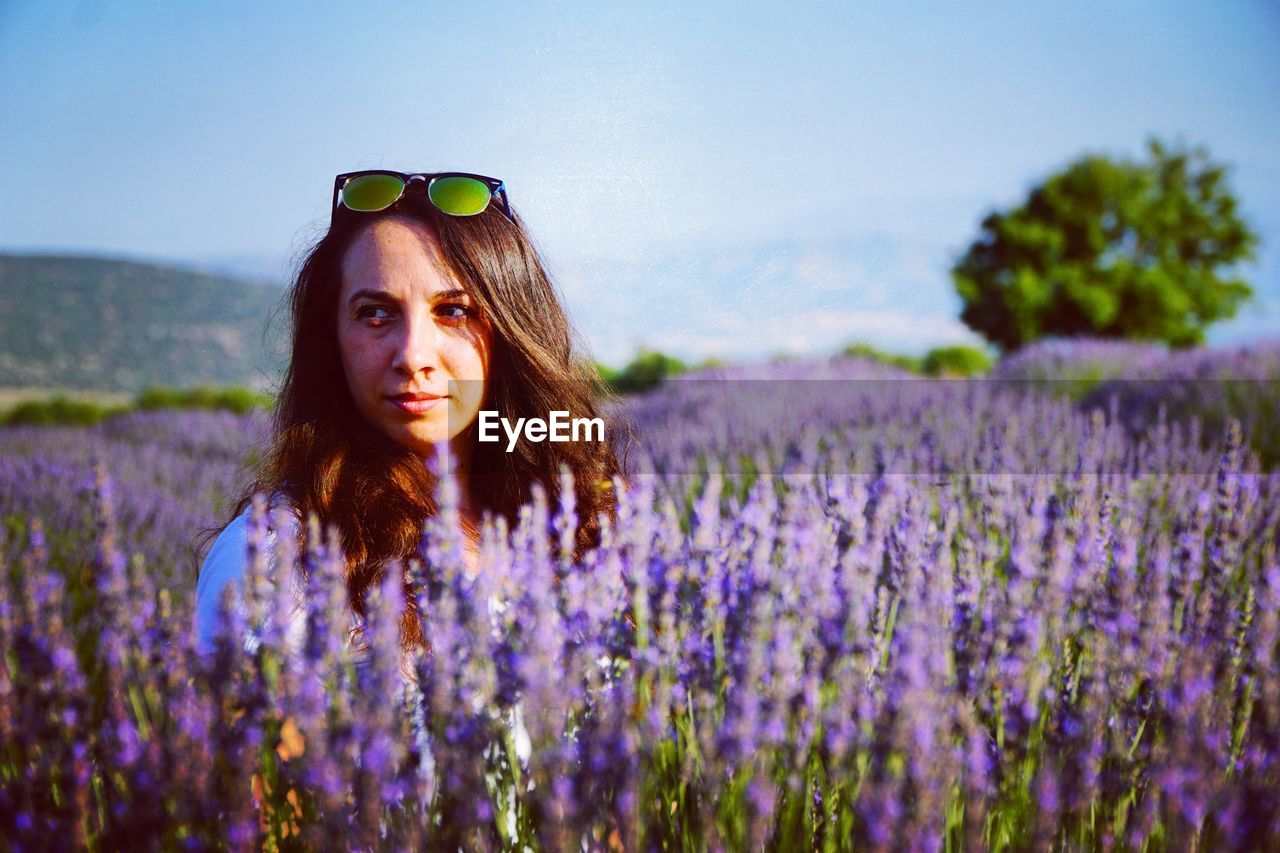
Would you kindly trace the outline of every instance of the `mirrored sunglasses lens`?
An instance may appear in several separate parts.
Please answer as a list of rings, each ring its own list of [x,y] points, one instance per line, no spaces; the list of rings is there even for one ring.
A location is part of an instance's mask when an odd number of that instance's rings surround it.
[[[404,189],[404,183],[401,178],[391,175],[366,175],[349,180],[342,189],[342,200],[344,205],[353,210],[368,212],[378,211],[388,207],[397,201]]]
[[[488,185],[484,182],[473,178],[457,176],[449,176],[435,179],[430,185],[429,194],[432,202],[442,211],[456,216],[468,216],[480,213],[488,206],[492,193]]]

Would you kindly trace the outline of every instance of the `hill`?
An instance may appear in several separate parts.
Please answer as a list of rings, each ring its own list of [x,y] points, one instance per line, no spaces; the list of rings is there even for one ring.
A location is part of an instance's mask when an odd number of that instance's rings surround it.
[[[261,388],[275,381],[282,371],[284,344],[277,333],[263,343],[267,323],[281,310],[282,289],[158,264],[96,257],[0,254],[0,387],[49,387],[134,393],[149,385],[245,384]]]

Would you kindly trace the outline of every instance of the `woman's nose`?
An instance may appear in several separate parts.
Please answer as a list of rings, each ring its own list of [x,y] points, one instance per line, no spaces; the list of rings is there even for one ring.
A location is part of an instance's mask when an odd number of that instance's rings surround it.
[[[435,323],[429,318],[407,316],[402,326],[402,333],[398,339],[393,365],[395,369],[402,370],[411,376],[424,369],[432,369],[439,366],[438,355],[438,337],[439,331]]]

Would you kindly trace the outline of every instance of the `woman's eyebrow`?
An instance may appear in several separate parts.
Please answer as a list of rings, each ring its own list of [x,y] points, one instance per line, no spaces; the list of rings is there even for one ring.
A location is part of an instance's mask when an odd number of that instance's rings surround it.
[[[450,289],[436,292],[431,296],[432,300],[449,299],[456,299],[470,296],[464,289]]]
[[[352,304],[362,298],[367,298],[398,302],[399,298],[387,291],[363,288],[353,293],[347,303]],[[469,295],[464,289],[451,289],[436,292],[432,295],[431,300],[464,298]]]
[[[389,301],[397,301],[395,297],[390,293],[386,291],[366,288],[362,288],[354,292],[348,300],[349,305],[354,303],[362,298],[378,299]]]

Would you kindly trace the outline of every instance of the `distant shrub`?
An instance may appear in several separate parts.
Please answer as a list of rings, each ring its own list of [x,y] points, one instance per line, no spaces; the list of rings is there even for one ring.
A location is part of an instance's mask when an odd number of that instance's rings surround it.
[[[162,387],[151,387],[143,391],[136,400],[136,407],[141,410],[182,409],[225,410],[238,414],[244,414],[255,408],[270,408],[273,401],[270,395],[242,387],[217,388],[203,386],[187,389],[178,389]]]
[[[922,362],[922,371],[931,376],[952,375],[966,377],[988,373],[992,365],[992,359],[982,349],[966,346],[948,346],[931,349],[925,356]]]
[[[128,411],[128,407],[102,405],[90,402],[75,400],[60,395],[50,399],[40,400],[28,400],[17,405],[4,416],[2,422],[8,425],[56,425],[87,426],[95,424],[108,417]]]
[[[180,408],[182,404],[182,393],[179,389],[164,387],[149,387],[138,395],[136,399],[136,406],[143,410],[153,410],[169,408]]]
[[[0,425],[71,426],[90,426],[110,418],[135,411],[178,410],[194,409],[214,411],[223,410],[242,416],[255,409],[270,409],[274,399],[268,394],[241,387],[178,389],[156,386],[141,392],[130,405],[111,405],[75,399],[62,395],[44,399],[27,400],[0,414]]]
[[[657,351],[645,349],[641,349],[635,358],[624,368],[605,379],[610,389],[620,394],[637,393],[650,389],[665,379],[687,372],[687,366],[680,360]]]
[[[245,414],[255,408],[269,408],[273,405],[274,401],[271,395],[253,391],[247,388],[239,387],[230,387],[222,390],[216,408],[225,409],[237,414]]]
[[[859,342],[848,345],[841,350],[840,355],[849,358],[858,358],[881,364],[889,365],[915,373],[921,372],[923,368],[922,360],[917,357],[890,353],[882,351],[865,342]]]

